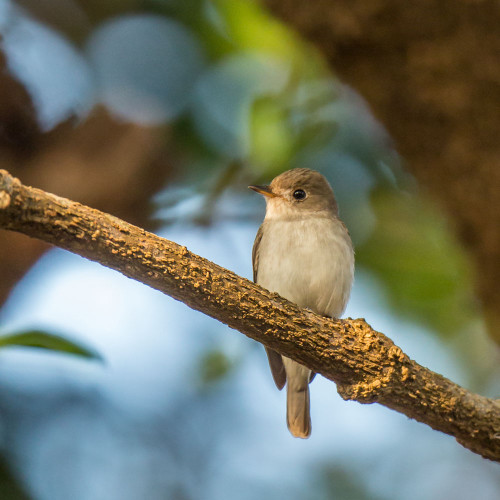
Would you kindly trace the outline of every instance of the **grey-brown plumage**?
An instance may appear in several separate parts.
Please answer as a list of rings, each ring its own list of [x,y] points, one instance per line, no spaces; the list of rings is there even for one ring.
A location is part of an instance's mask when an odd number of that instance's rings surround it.
[[[254,276],[254,281],[269,290],[277,293],[300,306],[331,317],[339,317],[344,311],[352,286],[354,267],[354,255],[350,238],[344,224],[339,220],[337,205],[333,191],[324,177],[316,171],[301,168],[287,171],[274,179],[269,186],[249,186],[254,190],[264,195],[266,200],[266,216],[258,231],[252,252]],[[287,383],[287,422],[289,430],[294,436],[305,438],[311,434],[311,424],[309,410],[309,384],[314,375],[309,369],[290,359],[285,357],[270,349],[266,349],[271,370],[276,386],[281,390]]]

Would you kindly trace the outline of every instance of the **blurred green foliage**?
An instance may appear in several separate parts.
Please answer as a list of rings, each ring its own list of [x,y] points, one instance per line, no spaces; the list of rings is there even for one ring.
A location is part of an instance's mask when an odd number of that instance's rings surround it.
[[[204,352],[199,362],[199,378],[203,388],[205,388],[213,386],[222,380],[230,374],[234,367],[234,363],[225,353],[220,350],[213,349]]]
[[[329,463],[318,469],[318,482],[322,484],[325,495],[323,499],[348,500],[382,500],[379,496],[375,496],[369,490],[366,485],[354,472],[343,466]]]
[[[408,316],[413,320],[445,335],[451,335],[468,324],[475,312],[477,306],[472,293],[472,272],[469,261],[452,234],[443,217],[430,201],[424,197],[393,190],[377,189],[372,192],[371,200],[376,219],[376,225],[370,237],[355,249],[358,262],[377,276],[386,285],[389,301],[395,313]]]
[[[78,356],[89,359],[103,361],[100,355],[95,351],[81,344],[69,340],[59,335],[39,330],[31,330],[0,336],[0,349],[4,349],[8,347],[26,347],[49,350]]]
[[[9,466],[3,458],[0,458],[0,498],[3,500],[29,500],[30,498],[24,490],[22,485],[18,481],[12,474]]]

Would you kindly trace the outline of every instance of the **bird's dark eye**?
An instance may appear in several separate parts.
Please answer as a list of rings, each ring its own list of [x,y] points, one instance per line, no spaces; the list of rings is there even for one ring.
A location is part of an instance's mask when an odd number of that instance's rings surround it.
[[[306,193],[305,191],[301,189],[298,189],[294,191],[293,196],[296,200],[301,200],[305,199],[306,195]]]

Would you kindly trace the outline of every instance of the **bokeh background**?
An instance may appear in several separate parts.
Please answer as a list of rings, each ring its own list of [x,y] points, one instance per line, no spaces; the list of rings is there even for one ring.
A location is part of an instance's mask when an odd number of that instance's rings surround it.
[[[245,186],[267,181],[290,167],[305,166],[319,170],[331,181],[356,248],[356,279],[346,316],[363,317],[420,363],[481,394],[499,399],[499,276],[500,238],[498,114],[500,79],[493,55],[500,44],[497,2],[426,2],[424,8],[390,1],[370,2],[271,0],[262,3],[246,0],[0,0],[0,165],[26,183],[87,204],[154,231],[243,276],[251,277],[251,249],[265,203]],[[0,498],[7,499],[64,500],[319,499],[496,500],[500,493],[500,470],[447,437],[383,407],[341,401],[333,384],[317,376],[312,386],[313,435],[308,441],[292,439],[286,428],[284,394],[275,390],[262,346],[163,295],[100,266],[21,235],[0,231],[0,334],[55,335],[83,347],[86,356],[27,347],[3,346],[0,352]]]

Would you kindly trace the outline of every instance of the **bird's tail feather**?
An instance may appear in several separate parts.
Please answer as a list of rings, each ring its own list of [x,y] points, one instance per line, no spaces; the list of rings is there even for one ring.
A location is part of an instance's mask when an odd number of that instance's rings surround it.
[[[294,387],[293,384],[287,383],[287,421],[288,429],[294,437],[305,438],[309,438],[311,431],[310,406],[309,395],[309,389],[307,382],[299,387]]]

